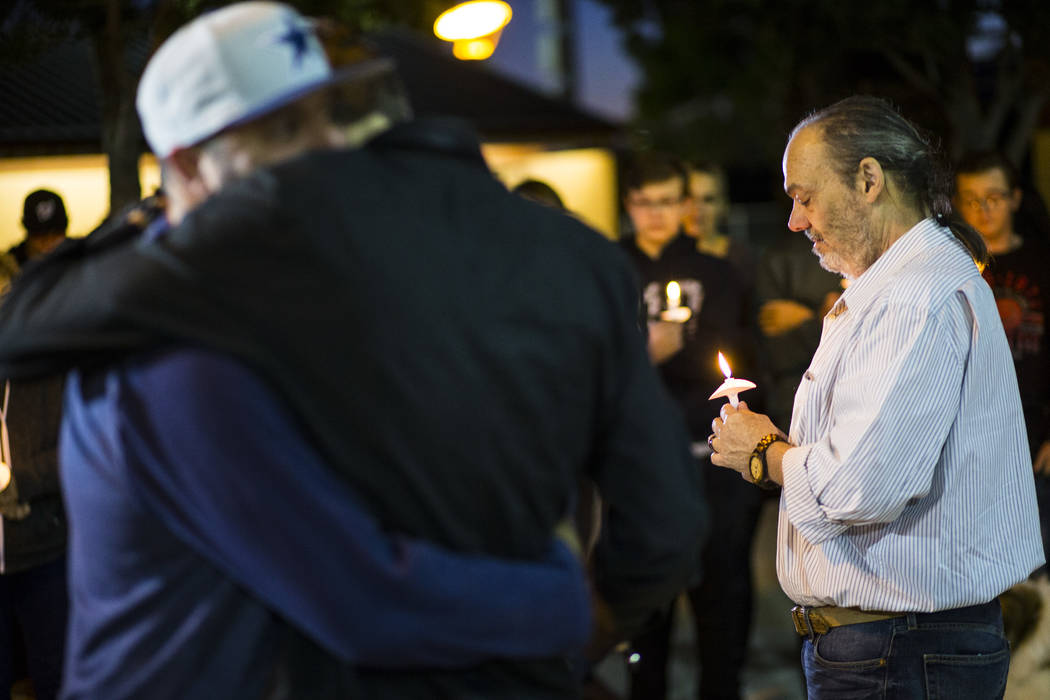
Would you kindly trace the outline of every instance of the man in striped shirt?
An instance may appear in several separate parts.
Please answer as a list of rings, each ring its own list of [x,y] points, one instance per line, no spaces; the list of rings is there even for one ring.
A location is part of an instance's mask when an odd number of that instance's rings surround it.
[[[973,261],[987,257],[980,235],[953,219],[950,223],[950,184],[928,139],[881,100],[853,96],[804,119],[792,132],[784,157],[785,192],[794,200],[788,227],[809,237],[823,266],[854,280],[825,318],[821,341],[797,393],[788,436],[764,416],[726,405],[714,425],[712,461],[762,485],[782,484],[776,569],[783,589],[799,605],[791,612],[797,631],[804,637],[803,658],[809,697],[1002,697],[1009,661],[997,596],[1043,563],[1030,457],[1012,361],[992,295]]]

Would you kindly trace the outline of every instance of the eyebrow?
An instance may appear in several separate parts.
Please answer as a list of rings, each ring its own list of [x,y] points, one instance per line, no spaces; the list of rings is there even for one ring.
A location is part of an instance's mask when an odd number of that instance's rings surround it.
[[[803,189],[801,185],[795,184],[791,184],[785,188],[785,193],[790,197],[794,197],[794,192],[800,189]]]

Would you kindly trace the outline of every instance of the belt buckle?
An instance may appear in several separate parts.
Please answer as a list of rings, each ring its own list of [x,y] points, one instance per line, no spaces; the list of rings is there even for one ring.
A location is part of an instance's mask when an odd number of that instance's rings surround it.
[[[797,633],[801,636],[813,636],[813,630],[809,620],[808,614],[809,610],[807,606],[797,605],[791,609],[792,619]]]
[[[800,636],[812,638],[818,634],[824,634],[829,631],[830,625],[822,618],[818,615],[816,619],[812,616],[813,608],[809,606],[799,605],[793,607],[791,611],[796,630]]]

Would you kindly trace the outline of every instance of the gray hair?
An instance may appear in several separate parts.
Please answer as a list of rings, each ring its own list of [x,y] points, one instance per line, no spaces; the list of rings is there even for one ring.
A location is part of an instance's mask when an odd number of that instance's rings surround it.
[[[859,162],[867,156],[876,159],[884,171],[891,175],[904,196],[911,199],[924,215],[935,217],[941,225],[948,226],[977,262],[983,264],[987,262],[987,250],[982,237],[953,212],[951,200],[953,180],[935,138],[922,132],[918,127],[902,116],[885,100],[868,96],[852,96],[835,103],[806,117],[792,131],[792,137],[806,127],[813,125],[819,127],[834,169],[848,186],[852,184]]]

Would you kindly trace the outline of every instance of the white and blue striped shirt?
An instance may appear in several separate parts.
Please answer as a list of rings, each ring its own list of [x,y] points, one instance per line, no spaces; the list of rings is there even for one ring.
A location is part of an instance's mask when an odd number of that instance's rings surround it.
[[[848,606],[871,610],[927,612],[986,602],[1025,577],[1043,561],[1032,467],[1013,365],[993,296],[968,254],[949,231],[930,219],[920,222],[898,240],[846,290],[824,321],[821,342],[796,394],[790,436],[794,448],[785,453],[779,518],[777,572],[785,593],[798,604]]]

